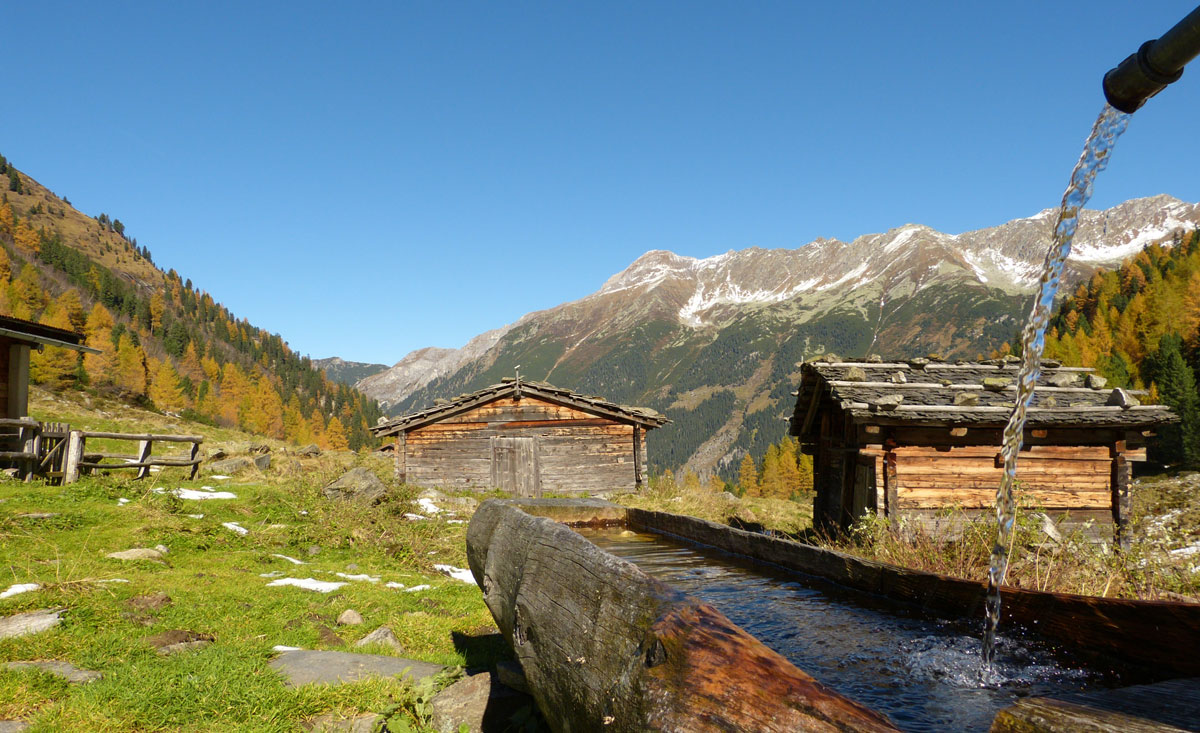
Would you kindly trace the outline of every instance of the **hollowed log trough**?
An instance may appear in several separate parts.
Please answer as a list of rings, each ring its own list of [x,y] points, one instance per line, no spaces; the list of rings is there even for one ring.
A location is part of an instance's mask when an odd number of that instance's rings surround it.
[[[559,522],[527,513],[511,503],[489,499],[478,508],[468,528],[467,551],[470,567],[492,614],[524,669],[533,696],[551,728],[561,731],[895,731],[887,718],[830,690],[754,638],[712,607],[654,580],[632,564],[603,551]],[[558,512],[558,521],[571,521]]]

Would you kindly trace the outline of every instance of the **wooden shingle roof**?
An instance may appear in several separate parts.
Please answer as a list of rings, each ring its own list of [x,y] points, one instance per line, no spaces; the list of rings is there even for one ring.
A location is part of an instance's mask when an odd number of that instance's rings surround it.
[[[658,427],[671,421],[653,409],[620,405],[595,396],[580,395],[568,389],[556,387],[544,382],[533,382],[506,378],[502,383],[489,386],[473,393],[461,395],[450,401],[379,424],[371,429],[376,437],[385,437],[433,423],[501,398],[529,396],[612,419],[621,422],[640,425],[648,429]]]
[[[927,359],[887,362],[876,360],[842,360],[833,356],[801,364],[802,374],[791,424],[791,434],[810,438],[819,425],[816,412],[832,405],[847,411],[859,424],[930,426],[960,425],[998,427],[1006,424],[1016,398],[1019,361],[1013,357],[981,362],[949,362]],[[1137,400],[1142,391],[1114,389],[1090,368],[1063,366],[1047,359],[1042,364],[1027,422],[1028,427],[1108,427],[1141,428],[1177,421],[1177,417],[1165,405],[1140,405]]]

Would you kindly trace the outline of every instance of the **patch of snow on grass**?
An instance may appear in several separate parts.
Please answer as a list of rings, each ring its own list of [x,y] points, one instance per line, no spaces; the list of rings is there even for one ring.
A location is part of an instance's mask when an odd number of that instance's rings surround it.
[[[171,493],[181,499],[201,500],[220,499],[235,499],[238,497],[231,492],[213,491],[208,492],[183,488],[179,488],[172,491]]]
[[[451,565],[441,564],[435,564],[434,569],[456,580],[466,583],[475,584],[474,577],[470,570],[455,567]]]
[[[227,480],[231,478],[230,476],[224,475],[213,475],[209,478],[216,480]]]
[[[36,590],[41,586],[37,583],[25,583],[23,584],[15,584],[11,586],[6,590],[0,593],[0,599],[7,598],[23,593]]]
[[[281,645],[272,646],[272,650],[278,652],[283,652],[298,651],[303,649],[299,647]]]
[[[413,521],[419,521],[426,520],[429,518],[422,515],[410,513],[405,513],[403,518]]]
[[[296,578],[287,577],[274,580],[266,585],[270,587],[291,586],[323,593],[329,593],[348,584],[344,582],[322,581],[311,578],[298,579]]]
[[[370,576],[366,574],[361,574],[353,575],[340,572],[335,572],[334,575],[347,580],[358,581],[365,581],[373,583],[378,583],[381,578]]]
[[[121,497],[122,498],[118,498],[117,502],[118,506],[124,506],[132,501],[127,498]]]
[[[447,520],[448,525],[449,524],[461,524],[465,523],[465,520],[457,519],[451,519]]]
[[[433,586],[426,584],[422,584],[405,589],[405,592],[417,592],[430,589]]]
[[[406,587],[404,583],[392,582],[390,581],[385,584],[385,587],[393,589],[402,589]]]
[[[242,527],[238,522],[225,522],[220,525],[234,532],[239,535],[245,536],[249,533],[249,529]]]
[[[206,516],[203,514],[189,514],[185,516],[187,516],[194,519],[202,519]]]
[[[437,514],[442,512],[442,509],[435,504],[430,499],[422,497],[417,500],[417,503],[423,511],[429,514]]]
[[[307,564],[302,561],[285,555],[279,554],[272,554],[271,556],[285,560],[293,564],[298,565],[302,565]]]

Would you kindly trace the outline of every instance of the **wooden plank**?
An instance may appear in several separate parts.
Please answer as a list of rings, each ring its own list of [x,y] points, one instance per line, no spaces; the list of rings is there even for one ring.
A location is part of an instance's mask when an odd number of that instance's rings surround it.
[[[643,437],[642,433],[642,429],[640,425],[635,425],[633,429],[633,446],[634,468],[634,478],[635,488],[640,490],[643,486],[642,471],[642,453],[641,455]]]
[[[987,508],[993,506],[995,501],[996,489],[956,489],[952,490],[938,489],[911,488],[907,485],[898,491],[898,497],[901,508],[935,508],[955,506]],[[1092,491],[1045,490],[1023,491],[1021,497],[1047,508],[1105,508],[1109,506],[1109,498],[1104,492]]]
[[[68,445],[64,467],[63,483],[72,483],[78,480],[80,473],[80,464],[82,460],[85,443],[82,431],[70,431],[68,438]]]
[[[85,438],[96,438],[138,441],[181,442],[201,443],[205,441],[203,436],[173,435],[143,434],[131,434],[84,431]]]

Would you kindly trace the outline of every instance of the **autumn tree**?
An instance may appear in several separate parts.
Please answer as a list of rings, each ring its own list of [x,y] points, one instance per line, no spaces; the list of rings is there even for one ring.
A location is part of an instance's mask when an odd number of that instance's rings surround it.
[[[57,346],[47,346],[32,351],[30,355],[30,379],[37,384],[41,384],[53,389],[61,389],[75,382],[78,363],[78,352]],[[67,314],[61,308],[45,313],[39,323],[57,328],[70,329],[70,324]]]
[[[759,491],[757,469],[753,457],[747,452],[742,460],[739,468],[738,481],[738,491],[741,496],[759,496]]]
[[[154,370],[149,391],[149,397],[151,401],[158,409],[163,411],[178,412],[188,407],[188,401],[181,386],[178,374],[172,365],[169,359],[164,359]]]
[[[329,449],[334,450],[345,450],[349,448],[349,444],[344,429],[340,420],[336,416],[331,418],[326,428],[325,438]]]

